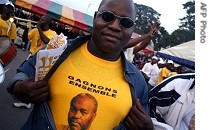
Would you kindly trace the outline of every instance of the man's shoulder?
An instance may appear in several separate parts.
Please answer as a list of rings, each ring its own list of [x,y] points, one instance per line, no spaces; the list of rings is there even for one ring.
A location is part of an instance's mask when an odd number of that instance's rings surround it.
[[[12,26],[13,28],[17,29],[16,25],[13,21]]]
[[[7,22],[1,18],[1,14],[0,17],[0,21],[4,21]]]
[[[55,33],[57,32],[51,29],[47,30],[53,33]]]
[[[162,71],[170,71],[165,67],[164,68],[163,66]]]
[[[148,62],[144,64],[143,68],[151,66],[151,64],[152,63]]]
[[[33,32],[37,31],[38,33],[38,29],[37,28],[33,28],[29,31],[32,32]]]

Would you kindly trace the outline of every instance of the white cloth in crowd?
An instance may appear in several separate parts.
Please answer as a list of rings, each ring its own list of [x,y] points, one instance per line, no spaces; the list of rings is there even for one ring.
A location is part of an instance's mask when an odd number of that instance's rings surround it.
[[[147,62],[149,63],[145,63],[145,64],[141,70],[144,74],[145,73],[150,79],[153,69],[153,67],[155,64],[152,65],[151,62]]]
[[[155,86],[157,85],[157,82],[159,74],[161,70],[158,66],[157,64],[154,64],[151,72],[151,76],[148,82],[150,85]]]

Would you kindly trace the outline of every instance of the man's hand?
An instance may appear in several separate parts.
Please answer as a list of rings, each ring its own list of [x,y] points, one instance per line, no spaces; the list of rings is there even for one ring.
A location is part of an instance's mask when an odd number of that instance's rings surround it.
[[[40,103],[48,99],[49,95],[49,91],[47,81],[36,81],[35,83],[34,78],[30,78],[28,79],[27,79],[23,81],[17,81],[13,89],[13,91],[16,97],[20,99],[22,101],[26,103]]]
[[[189,130],[195,130],[195,113],[191,118],[189,125]]]
[[[130,111],[126,119],[126,122],[125,122],[127,126],[130,130],[153,130],[153,125],[152,121],[150,117],[145,111],[141,104],[140,103],[139,99],[137,99],[136,102],[136,106],[133,106]]]
[[[150,29],[149,33],[150,37],[153,37],[157,34],[160,24],[159,22],[154,23],[156,24],[150,25]]]
[[[44,22],[46,21],[41,20],[37,22],[37,27],[40,37],[40,38],[42,41],[43,42],[45,43],[43,44],[48,44],[50,40],[43,32],[44,31],[50,30],[49,29],[49,24],[48,26],[49,23]],[[41,44],[37,44],[38,48]]]

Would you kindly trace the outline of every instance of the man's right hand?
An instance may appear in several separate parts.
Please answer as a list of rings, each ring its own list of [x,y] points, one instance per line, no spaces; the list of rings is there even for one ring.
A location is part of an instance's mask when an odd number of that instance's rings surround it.
[[[150,29],[149,33],[150,37],[154,37],[157,33],[159,29],[160,23],[158,22],[154,23],[156,24],[150,25]]]
[[[23,102],[28,103],[32,103],[37,104],[35,103],[40,103],[47,100],[49,97],[49,89],[47,81],[41,80],[43,81],[36,81],[35,83],[34,78],[30,78],[22,81],[17,81],[13,89],[13,91],[16,97],[18,98]]]

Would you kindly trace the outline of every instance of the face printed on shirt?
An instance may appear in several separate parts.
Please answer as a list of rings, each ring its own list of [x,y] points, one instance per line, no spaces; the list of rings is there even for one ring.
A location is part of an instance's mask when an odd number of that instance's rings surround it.
[[[87,93],[81,93],[74,97],[71,101],[71,103],[68,116],[68,121],[70,129],[71,130],[86,130],[90,127],[91,123],[94,119],[96,117],[96,113],[98,104],[96,99],[91,95]]]

